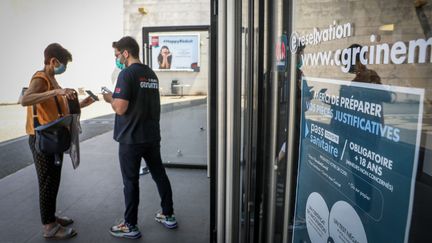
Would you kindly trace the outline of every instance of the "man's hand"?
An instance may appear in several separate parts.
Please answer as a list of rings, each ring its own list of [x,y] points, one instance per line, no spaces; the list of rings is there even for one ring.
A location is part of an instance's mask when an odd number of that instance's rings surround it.
[[[91,97],[89,96],[87,97],[83,100],[80,102],[80,108],[83,108],[90,105],[96,101]]]
[[[114,111],[117,115],[124,115],[126,112],[128,108],[129,101],[127,100],[122,99],[118,98],[114,99],[113,100],[112,93],[104,93],[103,96],[104,100],[108,103],[110,103]]]
[[[103,98],[106,102],[111,104],[113,102],[112,93],[104,93],[103,96]]]

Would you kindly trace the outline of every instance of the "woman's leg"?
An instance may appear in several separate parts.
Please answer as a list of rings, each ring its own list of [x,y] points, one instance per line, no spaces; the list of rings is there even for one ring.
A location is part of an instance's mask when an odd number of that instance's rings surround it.
[[[44,225],[52,224],[56,222],[55,211],[56,213],[56,200],[60,183],[61,171],[61,165],[54,165],[54,156],[41,153],[37,152],[35,148],[35,137],[30,135],[29,142],[30,148],[32,152],[36,169],[39,185],[39,197],[41,220]]]

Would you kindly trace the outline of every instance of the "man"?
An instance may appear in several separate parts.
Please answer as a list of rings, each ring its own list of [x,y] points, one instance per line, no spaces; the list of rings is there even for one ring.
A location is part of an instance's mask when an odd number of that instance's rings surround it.
[[[119,54],[119,50],[117,49],[116,48],[116,42],[113,42],[112,45],[113,50],[114,48],[114,53],[116,57],[115,64],[116,64],[111,76],[111,80],[113,85],[115,85],[119,75],[120,71],[124,69],[125,67],[125,65],[121,63],[119,59],[117,58]],[[147,166],[146,165],[140,167],[140,175],[144,175],[149,174],[149,170]],[[145,164],[145,159],[144,162]]]
[[[124,187],[125,207],[124,222],[111,228],[110,232],[113,236],[136,239],[142,237],[137,225],[137,219],[139,200],[139,178],[140,164],[142,157],[146,161],[153,179],[156,183],[161,200],[162,211],[156,214],[155,219],[166,227],[172,229],[178,226],[174,215],[171,185],[161,161],[160,148],[160,129],[159,125],[160,115],[160,108],[159,83],[156,74],[147,66],[142,64],[139,59],[139,47],[136,41],[130,37],[124,37],[115,43],[115,55],[118,61],[126,66],[119,75],[114,93],[103,94],[105,101],[110,103],[116,114],[114,132],[114,138],[119,144],[119,158]]]

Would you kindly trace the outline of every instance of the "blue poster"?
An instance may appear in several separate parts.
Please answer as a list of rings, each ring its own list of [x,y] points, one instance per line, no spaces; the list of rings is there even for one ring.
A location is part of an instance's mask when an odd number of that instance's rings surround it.
[[[423,89],[382,85],[376,84],[304,77],[302,81],[302,107],[299,163],[293,235],[293,242],[332,243],[358,243],[387,242],[396,243],[408,241],[420,140],[424,93]]]

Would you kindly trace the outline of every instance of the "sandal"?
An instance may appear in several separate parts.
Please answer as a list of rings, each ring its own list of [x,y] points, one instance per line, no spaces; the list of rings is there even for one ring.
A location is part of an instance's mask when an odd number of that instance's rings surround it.
[[[74,223],[75,222],[71,219],[67,217],[56,217],[56,222],[62,226],[65,227]]]
[[[53,240],[60,240],[69,239],[77,235],[77,233],[74,229],[70,228],[64,228],[59,224],[55,224],[57,225],[48,232],[42,236],[46,239]],[[64,230],[64,233],[59,233],[61,228],[62,229]]]

